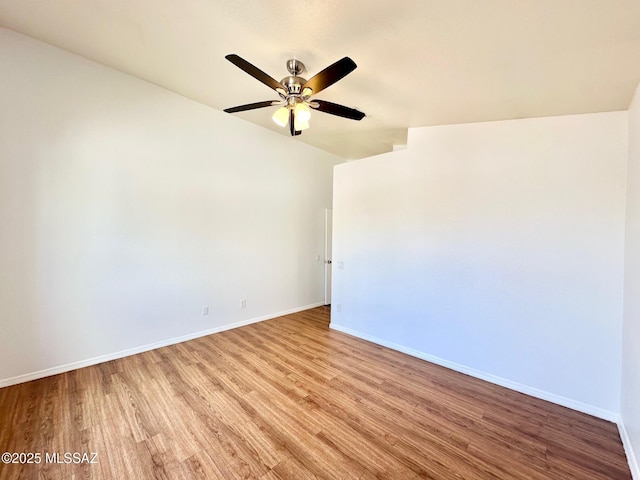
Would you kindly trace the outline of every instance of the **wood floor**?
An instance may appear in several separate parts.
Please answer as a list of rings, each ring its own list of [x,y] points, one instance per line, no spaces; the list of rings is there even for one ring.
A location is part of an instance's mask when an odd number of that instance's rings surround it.
[[[0,464],[0,479],[264,479],[467,479],[631,479],[616,425],[454,372],[328,329],[329,310],[322,307],[118,360],[0,390],[0,452],[41,453],[40,464]]]

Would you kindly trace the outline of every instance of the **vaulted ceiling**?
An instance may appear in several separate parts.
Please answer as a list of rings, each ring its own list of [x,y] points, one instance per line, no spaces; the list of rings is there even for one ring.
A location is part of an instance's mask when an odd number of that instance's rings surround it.
[[[346,55],[359,64],[357,70],[319,94],[318,98],[356,108],[368,114],[360,123],[314,111],[310,129],[291,141],[302,141],[349,159],[361,158],[391,150],[393,145],[405,144],[407,128],[412,127],[607,111],[626,110],[640,78],[640,0],[378,0],[356,1],[334,0],[180,0],[0,0],[0,25],[9,28],[168,89],[216,109],[278,98],[274,92],[225,60],[225,54],[236,53],[278,80],[287,75],[286,59],[297,58],[307,65],[306,79]],[[272,107],[233,115],[288,136],[288,132],[271,121]]]

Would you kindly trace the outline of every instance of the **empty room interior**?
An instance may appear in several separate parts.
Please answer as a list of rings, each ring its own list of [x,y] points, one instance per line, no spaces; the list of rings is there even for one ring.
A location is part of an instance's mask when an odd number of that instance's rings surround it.
[[[640,4],[637,0],[409,1],[297,1],[0,0],[0,479],[552,479],[640,479]]]

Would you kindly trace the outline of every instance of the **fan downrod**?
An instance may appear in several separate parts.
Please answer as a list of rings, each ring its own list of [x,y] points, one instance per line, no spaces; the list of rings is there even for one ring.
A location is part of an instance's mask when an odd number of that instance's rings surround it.
[[[305,71],[305,66],[301,61],[294,59],[289,59],[286,63],[286,67],[290,74],[290,76],[283,78],[280,83],[286,88],[288,94],[282,97],[297,96],[301,95],[302,91],[301,86],[308,81],[298,75]]]
[[[289,59],[286,63],[287,70],[288,70],[290,74],[294,76],[298,76],[300,74],[305,71],[305,66],[301,61],[294,59]]]

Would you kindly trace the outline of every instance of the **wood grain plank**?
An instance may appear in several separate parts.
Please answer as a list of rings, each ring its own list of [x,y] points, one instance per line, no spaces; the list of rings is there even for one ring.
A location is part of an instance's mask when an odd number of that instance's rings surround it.
[[[631,480],[631,476],[617,430],[614,424],[503,388],[329,329],[330,311],[321,307],[16,386],[0,389],[0,450],[12,452],[97,452],[99,464],[0,465],[0,479],[236,479],[282,480],[287,479],[507,479],[556,480],[598,479]]]

